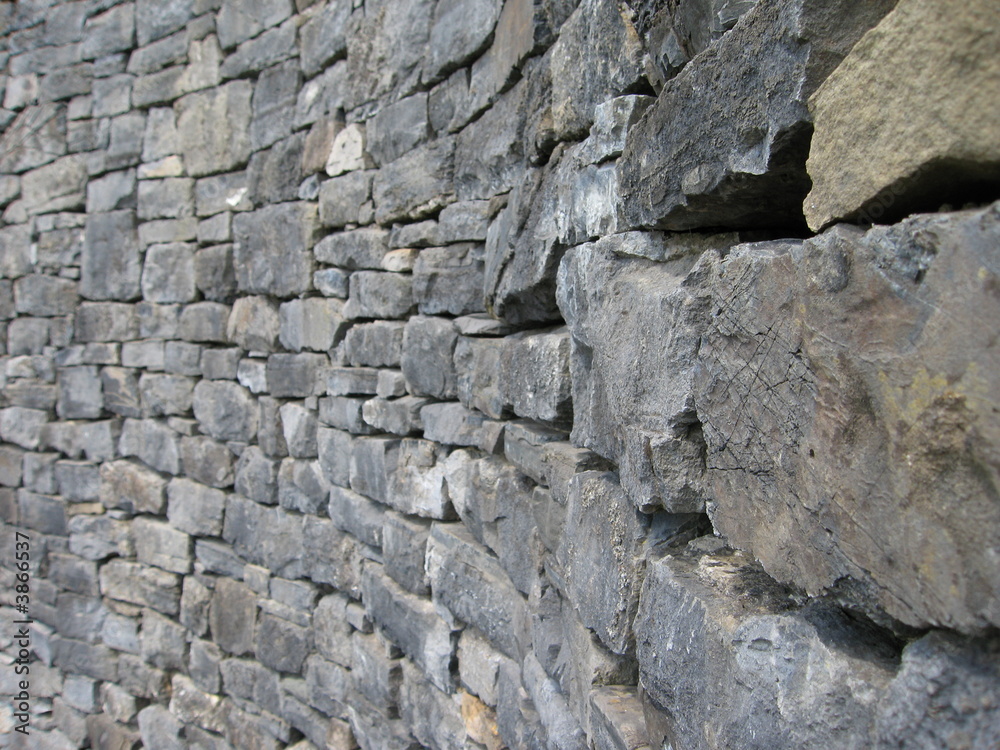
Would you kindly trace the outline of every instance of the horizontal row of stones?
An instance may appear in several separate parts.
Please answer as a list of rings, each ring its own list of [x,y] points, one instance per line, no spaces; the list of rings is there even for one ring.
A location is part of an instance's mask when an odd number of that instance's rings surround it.
[[[498,730],[508,743],[522,731],[585,748],[582,726],[604,747],[638,748],[649,730],[635,719],[641,712],[633,684],[637,667],[654,705],[682,705],[684,718],[670,729],[696,741],[701,735],[704,685],[727,710],[754,720],[757,731],[779,743],[787,732],[806,744],[829,735],[804,718],[817,711],[838,710],[838,744],[893,743],[899,731],[939,731],[942,719],[957,724],[971,699],[988,712],[997,706],[995,643],[933,633],[899,653],[898,643],[856,622],[830,603],[810,601],[772,581],[757,565],[711,536],[677,547],[701,532],[698,517],[639,515],[595,455],[555,440],[530,456],[508,440],[505,459],[461,449],[448,453],[435,444],[340,435],[354,443],[342,485],[329,484],[321,505],[311,511],[278,490],[281,507],[158,473],[131,461],[106,462],[91,482],[93,497],[67,504],[23,490],[2,490],[4,515],[48,548],[48,571],[33,608],[35,648],[46,665],[68,673],[58,693],[67,725],[102,726],[94,711],[126,723],[137,716],[143,739],[155,748],[157,733],[221,732],[236,746],[279,747],[294,727],[318,746],[350,747],[349,723],[369,747],[410,747],[409,730],[423,743],[443,748],[468,736],[496,748]],[[459,516],[464,523],[438,523],[392,510],[393,461],[409,466],[407,500],[422,491],[455,499],[440,515]],[[51,471],[57,477],[96,471],[96,465],[58,460]],[[775,721],[757,717],[779,696],[786,708]],[[761,664],[776,658],[783,664],[778,688]],[[34,465],[29,481],[37,487],[46,473]],[[690,644],[683,653],[668,646],[680,636]],[[742,676],[735,682],[716,678],[716,669]],[[530,470],[549,484],[536,484],[518,469]],[[614,586],[603,575],[611,565],[618,573]],[[109,513],[94,515],[95,502]]]

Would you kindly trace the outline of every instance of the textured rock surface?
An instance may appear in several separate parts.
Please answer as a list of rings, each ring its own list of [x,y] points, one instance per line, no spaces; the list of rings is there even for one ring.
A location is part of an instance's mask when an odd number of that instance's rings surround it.
[[[924,0],[777,0],[38,0],[0,4],[0,527],[17,548],[0,557],[0,584],[26,599],[24,630],[0,639],[0,662],[32,669],[0,683],[3,736],[30,729],[30,747],[396,750],[987,747],[997,746],[1000,537],[996,335],[1000,211],[992,169],[996,25],[981,1],[945,10]],[[801,203],[812,179],[827,219],[853,221],[808,234]],[[894,204],[875,217],[859,173],[879,175],[866,187]]]
[[[696,399],[705,434],[713,523],[736,545],[751,550],[771,574],[814,591],[838,587],[914,626],[939,625],[974,631],[997,622],[994,563],[980,555],[995,544],[997,508],[990,500],[998,484],[993,420],[985,418],[995,349],[989,334],[974,323],[996,305],[990,286],[997,272],[991,253],[1000,221],[996,207],[946,216],[923,216],[863,234],[845,227],[801,243],[764,243],[741,246],[727,257],[713,295],[713,322],[701,348],[702,365]],[[967,279],[962,294],[952,289],[949,279]],[[791,538],[811,540],[808,545],[788,547]],[[734,293],[750,301],[734,309]],[[913,534],[922,540],[916,548],[909,541]]]
[[[827,81],[810,97],[809,108],[816,126],[807,164],[813,186],[803,205],[810,228],[816,230],[836,219],[848,218],[871,222],[902,217],[914,209],[934,210],[944,190],[976,192],[979,182],[995,186],[1000,179],[1000,138],[992,125],[1000,115],[1000,100],[981,94],[1000,83],[996,17],[988,3],[970,3],[959,9],[945,9],[932,2],[904,1],[861,41]],[[892,72],[904,68],[920,71],[901,80]],[[889,104],[894,101],[907,101],[906,111]],[[858,102],[852,94],[861,89],[868,95]],[[962,50],[960,59],[953,53]]]
[[[795,226],[801,223],[801,201],[810,187],[803,166],[807,155],[811,130],[807,99],[860,38],[892,8],[891,0],[860,5],[848,2],[831,4],[804,0],[759,4],[744,17],[736,28],[704,52],[698,65],[689,65],[666,85],[631,135],[622,158],[621,187],[623,218],[631,227],[656,227],[678,230],[712,227]]]

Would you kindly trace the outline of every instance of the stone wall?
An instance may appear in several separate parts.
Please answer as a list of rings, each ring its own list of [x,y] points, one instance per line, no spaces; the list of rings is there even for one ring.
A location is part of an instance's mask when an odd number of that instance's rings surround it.
[[[0,748],[404,749],[989,748],[1000,746],[1000,255],[1000,31],[991,0],[336,0],[29,0],[0,3],[0,386],[0,506],[4,605],[28,582],[21,612],[3,607]]]

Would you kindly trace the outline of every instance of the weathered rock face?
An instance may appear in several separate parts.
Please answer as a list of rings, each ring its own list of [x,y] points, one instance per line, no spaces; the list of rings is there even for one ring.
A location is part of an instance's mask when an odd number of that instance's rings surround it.
[[[24,545],[2,557],[0,581],[28,589],[28,637],[0,638],[0,662],[30,662],[30,710],[21,711],[20,682],[0,679],[4,729],[30,729],[32,747],[395,750],[976,747],[998,746],[1000,587],[1000,436],[996,400],[1000,203],[995,203],[996,22],[984,0],[953,8],[923,0],[626,0],[38,0],[0,5],[0,528]]]
[[[803,207],[811,229],[817,230],[835,219],[874,221],[901,218],[914,209],[936,209],[945,190],[974,192],[1000,181],[1000,137],[993,126],[1000,114],[998,97],[982,96],[1000,81],[996,15],[989,3],[979,2],[947,9],[934,3],[909,0],[900,5],[865,36],[808,102],[816,126],[807,166],[813,185]],[[892,72],[907,68],[916,72],[901,79]],[[895,101],[907,101],[906,111],[890,104]],[[862,99],[853,96],[858,89],[867,92]]]
[[[849,2],[831,4],[805,0],[759,4],[743,17],[735,29],[703,52],[698,65],[689,65],[665,87],[632,134],[621,161],[622,216],[629,227],[656,227],[674,230],[719,227],[794,227],[801,224],[801,201],[810,186],[802,166],[807,156],[811,126],[806,100],[864,33],[892,8],[892,0],[860,5]]]
[[[843,227],[806,242],[749,244],[734,249],[722,265],[713,296],[711,329],[703,339],[696,406],[704,428],[713,522],[731,541],[751,551],[773,575],[815,591],[842,586],[908,624],[923,627],[932,624],[973,631],[998,622],[995,564],[984,553],[996,544],[998,466],[996,425],[986,417],[996,356],[991,332],[977,324],[997,306],[991,283],[997,272],[991,250],[1000,231],[1000,217],[995,206],[981,211],[913,218],[891,228],[876,228],[865,234]],[[950,285],[954,278],[966,279],[961,293]],[[789,547],[790,539],[809,539],[809,545]]]

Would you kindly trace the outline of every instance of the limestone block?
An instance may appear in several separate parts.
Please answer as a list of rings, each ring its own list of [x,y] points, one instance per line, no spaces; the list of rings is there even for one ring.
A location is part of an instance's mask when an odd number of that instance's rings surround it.
[[[243,583],[222,577],[217,581],[212,598],[209,614],[209,620],[213,641],[228,653],[238,656],[247,653],[253,653],[257,620],[257,596]]]
[[[348,270],[368,269],[373,270],[383,270],[383,261],[389,250],[389,231],[375,227],[371,227],[340,233],[330,234],[315,245],[316,260]],[[336,183],[338,180],[330,180],[327,184]]]
[[[325,355],[310,353],[298,354],[274,354],[268,357],[266,374],[270,392],[273,397],[309,398],[325,392],[326,372],[329,366],[329,358]]]
[[[325,181],[320,188],[319,199],[320,220],[324,226],[341,227],[347,224],[358,223],[363,206],[370,200],[373,177],[373,171],[357,170]],[[319,255],[326,242],[326,238],[316,246],[317,258],[323,260]]]
[[[457,331],[451,321],[443,318],[416,316],[407,321],[403,336],[401,365],[410,393],[444,399],[455,398],[457,394],[456,372],[453,357],[458,338]]]
[[[251,100],[252,88],[249,82],[241,80],[232,82],[208,91],[189,94],[178,100],[176,106],[178,135],[188,174],[195,177],[230,170],[246,161],[250,153],[249,127],[251,118]],[[217,127],[217,123],[226,123],[227,127]]]
[[[138,296],[141,270],[135,212],[127,210],[88,215],[84,247],[81,262],[80,294],[88,299],[107,300],[129,300]]]
[[[483,295],[484,275],[483,245],[475,244],[458,244],[442,248],[430,248],[419,253],[413,269],[413,290],[414,300],[421,314],[430,315],[445,313],[455,315],[463,315],[484,311]]]
[[[271,147],[253,154],[247,169],[247,176],[250,187],[249,198],[256,205],[293,200],[297,198],[312,199],[314,195],[300,194],[304,176],[299,167],[302,157],[305,138],[303,134],[299,133],[275,142]]]
[[[166,502],[165,490],[167,481],[155,472],[131,461],[119,460],[101,464],[100,474],[101,478],[100,497],[102,504],[109,509],[117,508],[131,512],[162,513]]]
[[[249,442],[257,432],[258,420],[258,410],[256,400],[243,388],[236,383],[217,381],[200,381],[194,389],[193,406],[195,416],[206,433],[219,440],[235,440]]]
[[[186,243],[171,243],[160,245],[153,245],[147,248],[142,277],[142,290],[144,299],[158,303],[173,303],[194,301],[196,293],[194,256],[193,247]]]
[[[701,340],[695,398],[706,444],[706,461],[714,527],[754,556],[779,580],[794,582],[814,594],[849,580],[857,605],[872,613],[883,607],[891,616],[915,626],[942,625],[970,633],[999,620],[1000,602],[993,562],[980,554],[995,543],[1000,527],[995,506],[986,500],[997,486],[996,425],[981,418],[991,410],[986,398],[997,350],[979,322],[990,317],[996,303],[988,290],[998,271],[990,253],[1000,229],[1000,206],[975,211],[917,216],[892,227],[877,227],[866,233],[841,226],[810,240],[743,245],[729,255],[711,295],[712,324]],[[732,305],[736,287],[745,304]],[[909,541],[915,533],[922,539],[917,549]],[[953,283],[957,277],[969,280],[958,290]]]
[[[234,303],[227,324],[227,338],[247,351],[266,353],[275,351],[278,347],[278,340],[280,332],[279,306],[264,296],[246,296],[238,298]]]
[[[283,303],[279,308],[280,336],[282,344],[291,351],[300,351],[304,349],[319,351],[328,351],[341,339],[347,326],[347,322],[342,315],[344,304],[341,300],[321,298],[306,298]]]
[[[308,78],[318,73],[332,61],[346,56],[348,24],[351,16],[352,4],[346,0],[336,0],[325,4],[323,8],[310,19],[304,23],[300,30],[300,60],[303,72]]]
[[[233,223],[235,263],[239,290],[285,297],[293,296],[310,289],[313,266],[311,250],[317,225],[317,212],[314,205],[303,203],[283,203],[236,216]]]
[[[151,467],[162,472],[175,475],[181,472],[179,441],[179,435],[164,423],[149,419],[126,419],[118,443],[118,450],[122,456],[135,456]]]
[[[330,487],[317,461],[296,460],[290,457],[282,460],[278,475],[278,502],[281,507],[305,514],[319,514],[327,505]]]
[[[235,469],[235,491],[256,502],[273,505],[277,502],[278,473],[279,467],[278,461],[268,458],[258,446],[249,446],[242,452]]]
[[[871,745],[873,725],[879,702],[894,675],[896,648],[886,637],[851,620],[841,610],[818,603],[803,606],[742,554],[709,549],[721,547],[713,538],[710,544],[652,562],[643,589],[640,611],[636,621],[636,640],[642,687],[665,716],[665,737],[692,747],[708,747],[715,742],[739,742],[749,734],[765,744],[833,742],[847,746]],[[670,643],[685,643],[683,648],[669,647]]]
[[[520,646],[520,625],[523,614],[524,602],[497,560],[463,528],[453,524],[434,524],[428,541],[427,568],[435,603],[446,608],[461,620],[477,628],[495,647],[505,654],[517,657]]]
[[[394,92],[404,95],[415,90],[419,82],[425,50],[429,37],[435,3],[425,0],[408,0],[398,3],[387,0],[376,0],[351,27],[347,42],[347,64],[351,89],[352,107],[362,105]]]
[[[372,271],[360,271],[351,274],[349,299],[344,308],[344,316],[349,319],[368,318],[402,318],[407,316],[413,307],[412,292],[412,278],[404,274]]]
[[[226,493],[216,489],[210,488],[185,478],[174,478],[167,487],[168,504],[167,515],[172,525],[178,529],[197,536],[217,536],[221,533],[223,512],[226,504]]]
[[[372,158],[376,166],[388,164],[425,142],[428,138],[427,93],[418,93],[394,103],[376,113],[366,124],[366,136],[365,149]]]
[[[373,184],[373,197],[375,205],[375,218],[378,223],[383,224],[402,219],[419,219],[436,212],[455,200],[453,179],[455,159],[455,140],[451,138],[439,138],[412,151],[379,170]]]
[[[617,258],[616,250],[628,242],[626,233],[574,248],[565,256],[559,270],[558,297],[572,335],[573,409],[573,442],[621,464],[621,484],[638,507],[649,510],[661,505],[672,512],[698,512],[704,507],[704,442],[695,406],[696,358],[709,318],[711,299],[705,280],[718,260],[717,252],[684,256],[667,264]],[[659,377],[648,379],[647,372],[657,372]],[[627,307],[628,319],[621,313]]]
[[[431,602],[406,592],[380,570],[380,565],[365,566],[362,578],[362,587],[365,606],[372,619],[397,646],[424,671],[428,678],[438,689],[448,692],[454,691],[449,665],[453,656],[456,640],[449,625],[436,611]]]

